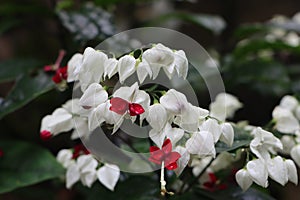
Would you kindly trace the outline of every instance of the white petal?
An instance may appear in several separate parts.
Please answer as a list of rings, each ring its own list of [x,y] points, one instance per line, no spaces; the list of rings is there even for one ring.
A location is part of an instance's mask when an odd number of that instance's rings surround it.
[[[209,119],[207,120],[201,125],[200,130],[203,131],[207,131],[209,132],[213,135],[214,139],[215,144],[219,139],[221,135],[222,131],[221,133],[221,127],[215,119]]]
[[[265,188],[268,186],[268,173],[267,168],[265,162],[264,162],[260,159],[256,159],[247,163],[246,167],[253,181],[257,184]]]
[[[288,177],[289,181],[295,184],[296,186],[298,183],[298,178],[297,169],[295,164],[292,160],[288,159],[283,162],[285,163],[288,173]]]
[[[113,97],[119,97],[127,101],[131,102],[136,92],[137,90],[138,92],[138,84],[136,81],[132,86],[128,87],[129,86],[124,86],[119,88],[113,93]]]
[[[178,160],[177,162],[178,168],[174,170],[177,176],[179,176],[185,168],[187,165],[190,159],[190,155],[188,151],[186,150],[187,149],[181,146],[177,146],[174,150],[174,151],[179,153],[181,156]]]
[[[296,131],[300,129],[299,123],[292,113],[292,112],[287,109],[278,106],[273,110],[272,115],[273,117],[276,121],[276,129],[281,132],[284,133],[294,134]]]
[[[174,54],[175,58],[174,62],[175,64],[175,68],[179,77],[183,77],[185,79],[187,75],[188,69],[188,61],[186,57],[185,52],[181,50],[177,51],[175,51]]]
[[[58,152],[60,153],[58,153],[56,158],[59,163],[60,163],[66,168],[71,164],[73,160],[72,159],[73,154],[71,150],[67,149],[63,149]]]
[[[152,141],[160,148],[161,148],[163,143],[165,139],[165,135],[166,133],[163,129],[159,131],[155,130],[156,129],[151,129],[149,132],[149,136]]]
[[[85,91],[79,101],[79,104],[83,107],[87,107],[87,108],[91,107],[95,107],[105,102],[108,98],[108,93],[103,88],[100,84],[96,83],[92,83]]]
[[[147,76],[149,76],[151,79],[152,75],[152,71],[149,65],[146,61],[141,61],[143,62],[140,62],[137,68],[137,73],[138,79],[140,83],[143,83]]]
[[[292,112],[295,110],[298,105],[299,104],[297,99],[293,96],[288,95],[284,96],[280,102],[279,106],[280,104],[280,108],[281,107],[288,110]]]
[[[74,124],[73,125],[72,119],[72,115],[66,110],[62,108],[58,108],[50,115],[45,116],[42,120],[41,131],[43,130],[47,130],[51,132],[53,135],[57,135],[59,133],[68,131],[72,129]]]
[[[107,55],[90,47],[87,47],[84,52],[83,55],[83,60],[82,65],[80,69],[78,77],[81,84],[81,88],[83,92],[90,84],[95,83],[99,83],[102,78],[102,77],[104,70],[104,65],[107,59],[108,59]]]
[[[79,168],[76,163],[71,164],[67,169],[66,176],[66,188],[70,189],[78,180],[79,182],[80,177],[80,173]]]
[[[235,175],[236,180],[238,184],[242,189],[244,191],[245,191],[251,186],[253,182],[250,176],[250,175],[246,169],[240,169]]]
[[[92,131],[101,125],[105,120],[105,114],[107,111],[107,105],[108,104],[104,103],[99,105],[94,109],[92,110],[89,116],[88,121],[88,126],[90,131]]]
[[[276,157],[271,159],[267,161],[267,170],[268,168],[269,177],[271,178],[282,185],[283,187],[288,181],[288,173],[286,165],[283,160],[281,156],[276,156]]]
[[[298,166],[299,168],[300,166],[300,146],[298,143],[298,145],[292,148],[291,153],[290,153],[292,158],[296,163]]]
[[[182,115],[182,112],[188,107],[188,103],[187,99],[185,95],[173,89],[170,89],[170,90],[160,98],[160,103],[170,112],[174,114],[181,115]]]
[[[73,118],[74,122],[75,122],[74,125],[75,125],[74,130],[71,136],[71,139],[77,139],[83,137],[87,137],[89,135],[88,120],[86,118],[78,117],[77,116]]]
[[[147,117],[146,118],[151,127],[156,130],[159,131],[164,127],[166,123],[168,118],[167,113],[167,112],[164,107],[160,104],[154,104],[149,107],[149,112]]]
[[[157,44],[152,48],[145,51],[142,56],[142,59],[147,61],[151,68],[153,73],[153,78],[154,80],[157,76],[161,67],[163,67],[167,68],[167,75],[172,74],[174,70],[174,54],[172,50],[168,48],[161,44]]]
[[[117,60],[114,58],[108,58],[110,59],[106,60],[104,65],[105,67],[104,76],[108,76],[109,79],[118,72],[118,60]]]
[[[82,173],[81,174],[80,179],[83,185],[89,187],[89,189],[96,180],[97,178],[96,170],[92,170],[94,171],[90,171]]]
[[[68,62],[67,67],[68,65],[67,70],[67,82],[72,82],[77,80],[78,78],[78,73],[80,69],[82,63],[83,55],[79,53],[75,53],[77,54],[74,54]]]
[[[214,140],[212,134],[209,132],[205,131],[201,131],[193,134],[191,138],[187,141],[185,146],[189,153],[198,155],[201,157],[211,156],[215,157],[216,153],[214,144]]]
[[[136,61],[134,57],[129,55],[126,55],[121,58],[120,59],[118,63],[118,67],[119,79],[122,84],[130,75],[132,75],[135,71],[135,67]]]
[[[214,117],[222,121],[223,121],[227,118],[231,118],[238,109],[242,107],[242,103],[234,96],[227,93],[221,93],[217,95],[215,101],[210,104],[210,116]]]
[[[91,172],[95,170],[98,165],[98,161],[97,160],[93,158],[93,156],[89,154],[90,155],[83,155],[79,156],[77,160],[77,164],[80,169],[81,174],[82,173]]]
[[[220,140],[227,144],[228,146],[232,146],[234,138],[234,131],[232,125],[229,123],[223,123],[222,125],[221,123],[221,128],[222,134],[220,138]]]
[[[118,166],[110,164],[105,164],[104,166],[98,169],[97,174],[98,180],[106,187],[112,191],[114,191],[115,186],[119,178],[120,174],[120,170]]]
[[[173,128],[168,131],[166,130],[163,131],[166,131],[166,137],[170,139],[173,145],[175,146],[178,141],[182,138],[184,134],[184,130],[179,128]]]

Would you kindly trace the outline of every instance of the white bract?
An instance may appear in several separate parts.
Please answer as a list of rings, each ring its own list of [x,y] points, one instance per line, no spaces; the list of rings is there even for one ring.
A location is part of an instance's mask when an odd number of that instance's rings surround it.
[[[225,119],[233,117],[234,113],[239,109],[242,107],[242,103],[234,96],[227,93],[221,93],[216,96],[215,101],[211,103],[209,107],[210,109],[210,116],[214,117],[222,121],[225,121]]]
[[[278,106],[273,110],[272,115],[276,123],[276,124],[275,128],[279,131],[283,133],[291,134],[295,134],[296,131],[300,129],[299,123],[295,116],[293,114],[289,109],[281,107],[282,106]]]

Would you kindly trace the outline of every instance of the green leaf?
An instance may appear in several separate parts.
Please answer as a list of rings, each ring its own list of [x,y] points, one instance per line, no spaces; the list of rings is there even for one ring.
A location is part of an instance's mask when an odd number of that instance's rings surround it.
[[[12,59],[14,60],[9,60],[1,62],[0,65],[0,83],[3,82],[13,80],[23,74],[27,74],[31,72],[36,68],[40,67],[43,65],[42,61],[39,61],[35,59]]]
[[[54,85],[52,81],[47,75],[42,72],[39,72],[36,76],[32,77],[30,75],[26,74],[22,75],[16,79],[16,82],[13,88],[4,100],[1,102],[0,107],[0,119],[4,117],[6,115],[18,109],[35,98],[44,93],[54,88]]]
[[[211,192],[201,189],[196,189],[194,190],[198,197],[205,197],[205,199],[214,200],[224,199],[239,200],[251,199],[260,200],[275,200],[274,198],[265,192],[254,188],[254,187],[249,188],[247,191],[243,192],[239,187],[230,185],[230,187],[224,190],[214,191],[216,192]]]
[[[254,35],[260,34],[264,34],[267,33],[270,29],[270,27],[265,24],[261,24],[257,23],[258,24],[251,24],[243,25],[237,28],[234,33],[234,36],[239,39],[248,38]]]
[[[98,200],[100,196],[102,200],[103,199],[111,199],[134,200],[158,200],[159,194],[160,185],[159,180],[155,180],[148,176],[136,175],[132,175],[125,180],[119,182],[113,192],[107,189],[103,186],[98,183],[94,184],[91,189],[85,188],[80,185],[76,185],[84,196],[86,196],[86,200]]]
[[[58,163],[53,155],[48,151],[34,144],[18,141],[5,141],[1,140],[0,143],[0,148],[4,151],[4,156],[0,158],[0,193],[3,193],[11,191],[17,188],[28,186],[37,183],[47,180],[56,178],[64,174],[64,170],[62,166]]]

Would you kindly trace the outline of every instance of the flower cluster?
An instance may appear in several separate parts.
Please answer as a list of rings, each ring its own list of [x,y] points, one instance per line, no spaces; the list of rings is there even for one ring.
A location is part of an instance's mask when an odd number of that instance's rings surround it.
[[[60,133],[73,130],[72,139],[89,137],[90,133],[100,127],[105,126],[113,127],[110,133],[115,134],[126,119],[141,126],[149,125],[149,137],[156,146],[150,146],[150,154],[149,161],[161,166],[161,190],[163,194],[167,193],[163,169],[173,170],[179,176],[187,166],[192,167],[195,176],[203,174],[209,179],[200,180],[204,187],[209,187],[212,191],[217,188],[222,189],[227,188],[222,184],[217,183],[214,173],[229,166],[232,162],[241,159],[240,155],[233,159],[228,152],[217,152],[216,146],[231,147],[234,142],[236,124],[225,121],[227,118],[231,118],[238,109],[242,107],[242,103],[234,96],[226,93],[217,94],[215,101],[211,103],[208,110],[191,104],[185,94],[174,89],[166,89],[155,86],[153,91],[140,86],[147,78],[155,80],[162,70],[170,80],[175,76],[185,79],[188,72],[188,60],[183,50],[173,50],[161,44],[157,44],[147,49],[142,49],[138,57],[132,52],[119,58],[109,57],[104,53],[89,47],[84,50],[83,54],[77,53],[68,61],[66,78],[68,83],[76,81],[76,85],[83,94],[79,97],[68,101],[50,115],[44,116],[41,126],[41,138],[46,140]],[[285,147],[283,140],[288,138],[279,139],[270,132],[258,127],[248,126],[243,128],[252,132],[248,135],[251,139],[248,145],[240,146],[247,155],[246,166],[235,174],[237,182],[243,190],[249,189],[253,182],[263,187],[268,187],[268,176],[284,186],[289,181],[297,184],[298,180],[296,166],[292,160],[281,157],[278,153],[284,151]],[[86,150],[78,147],[73,151],[66,149],[59,152],[57,159],[67,170],[66,177],[67,189],[81,179],[82,184],[90,187],[97,179],[112,191],[120,175],[120,169],[115,165],[105,163],[100,169],[100,163]],[[299,134],[299,116],[300,107],[297,100],[290,96],[286,96],[281,102],[279,106],[274,109],[273,114],[276,129],[283,133],[293,134],[291,140]],[[300,165],[300,145],[296,144],[290,148],[290,156]],[[122,85],[112,91],[110,86],[114,76]],[[138,81],[130,85],[125,84],[126,79],[133,76],[137,76]]]

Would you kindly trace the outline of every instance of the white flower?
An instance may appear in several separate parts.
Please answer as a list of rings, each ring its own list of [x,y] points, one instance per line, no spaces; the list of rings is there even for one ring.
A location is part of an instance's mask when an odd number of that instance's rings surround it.
[[[147,61],[152,70],[153,79],[155,79],[158,75],[161,67],[163,67],[164,70],[167,76],[170,78],[172,77],[175,68],[174,59],[174,54],[172,50],[165,46],[161,44],[158,44],[156,45],[150,49],[146,50],[142,55],[142,59]]]
[[[82,96],[79,101],[79,103],[83,108],[88,109],[94,107],[96,107],[101,104],[108,100],[108,94],[104,88],[99,84],[97,83],[92,83],[84,92]]]
[[[286,133],[293,134],[298,130],[300,129],[299,123],[297,119],[296,119],[291,111],[280,106],[276,106],[272,113],[272,115],[275,121],[276,121],[276,125],[275,128],[279,131],[283,133]]]
[[[90,84],[95,83],[99,83],[102,79],[102,78],[104,71],[104,65],[106,61],[108,59],[107,55],[90,47],[87,47],[84,52],[83,55],[83,59],[81,67],[79,71],[78,79],[79,79],[81,86],[82,91],[86,91],[85,90]]]
[[[68,166],[66,174],[66,186],[69,190],[77,181],[81,180],[82,184],[88,187],[92,187],[91,186],[97,178],[96,173],[96,168],[98,165],[98,161],[95,159],[90,155],[82,155],[77,158],[77,161]]]
[[[269,177],[271,178],[282,185],[283,187],[288,181],[288,172],[286,164],[282,158],[281,156],[276,156],[276,157],[271,159],[267,161],[267,166]]]
[[[59,151],[56,158],[58,162],[62,164],[64,168],[66,168],[70,166],[74,161],[72,158],[73,156],[73,152],[69,149],[63,149]]]
[[[214,157],[216,156],[216,152],[214,144],[214,140],[213,136],[210,132],[204,131],[199,131],[201,132],[197,132],[193,133],[192,137],[187,141],[185,146],[188,152],[192,154],[196,154],[200,156],[201,157],[211,156]]]
[[[169,89],[166,94],[163,95],[160,99],[160,103],[171,113],[175,115],[182,115],[189,105],[187,99],[185,95],[173,89]]]
[[[72,56],[72,58],[68,61],[67,68],[67,80],[68,82],[72,82],[78,80],[78,74],[82,63],[83,57],[83,55],[79,53],[77,53]]]
[[[114,58],[109,58],[109,59],[105,61],[104,68],[104,77],[108,76],[109,79],[118,72],[118,60]]]
[[[279,106],[292,112],[295,110],[298,105],[299,104],[297,99],[293,96],[287,95],[283,97],[280,102]]]
[[[125,55],[119,59],[118,66],[119,79],[120,83],[124,83],[125,80],[135,72],[136,59],[133,56],[129,55]]]
[[[259,159],[255,159],[247,163],[246,167],[249,174],[252,180],[257,184],[265,188],[268,186],[268,172],[266,164],[263,160]]]
[[[168,114],[165,108],[160,104],[154,104],[149,107],[149,109],[148,114],[146,118],[151,127],[157,131],[158,131],[162,130],[165,126],[168,120]]]
[[[184,51],[180,50],[179,51],[175,51],[174,53],[175,61],[174,59],[175,67],[175,68],[179,77],[184,77],[182,78],[186,79],[188,71],[188,61]]]
[[[52,135],[56,135],[59,133],[68,131],[72,129],[73,128],[72,115],[66,109],[62,108],[58,108],[50,115],[45,116],[42,120],[41,126],[40,131],[41,129],[41,132],[45,130],[50,132]]]
[[[288,175],[288,180],[295,184],[296,186],[298,183],[298,178],[297,169],[295,164],[292,160],[288,159],[284,161],[285,164],[287,169]]]
[[[226,122],[226,123],[221,124],[221,129],[222,135],[221,133],[220,141],[221,141],[225,143],[229,146],[232,146],[234,139],[234,130],[231,124]]]
[[[299,144],[295,146],[294,146],[291,151],[290,153],[292,158],[300,168],[300,144]]]
[[[178,168],[174,170],[177,176],[179,176],[187,165],[190,159],[190,155],[188,151],[186,150],[187,149],[181,146],[177,146],[174,150],[174,151],[179,153],[181,156],[177,161]],[[174,144],[173,141],[172,144]]]
[[[242,189],[244,191],[245,191],[251,186],[253,182],[251,177],[248,171],[246,170],[248,169],[240,169],[235,175],[236,180],[238,184]]]
[[[111,164],[105,164],[105,165],[98,169],[97,172],[97,176],[99,181],[106,187],[112,191],[114,191],[114,188],[120,176],[120,170],[118,166]]]
[[[213,117],[214,117],[222,121],[225,121],[226,118],[230,118],[233,117],[234,113],[239,109],[242,107],[242,103],[235,97],[234,96],[227,93],[221,93],[217,95],[215,101],[211,103],[209,107],[210,109],[210,116]]]
[[[203,123],[200,127],[201,132],[202,131],[205,131],[210,132],[213,136],[215,144],[219,139],[221,135],[221,127],[215,119],[209,119],[204,122]]]
[[[281,140],[282,145],[283,143],[283,148],[281,152],[287,155],[289,155],[291,151],[292,148],[296,145],[295,141],[293,137],[289,135],[283,135],[280,140]]]
[[[149,76],[151,79],[152,75],[152,71],[148,63],[144,60],[138,64],[137,69],[137,73],[138,79],[140,83],[143,83],[147,76]]]
[[[269,160],[270,158],[270,152],[274,153],[274,148],[282,149],[282,144],[278,138],[277,138],[271,133],[262,129],[263,128],[257,127],[259,128],[254,129],[251,134],[254,136],[254,139],[251,141],[250,146],[251,151],[259,158],[265,160]]]

